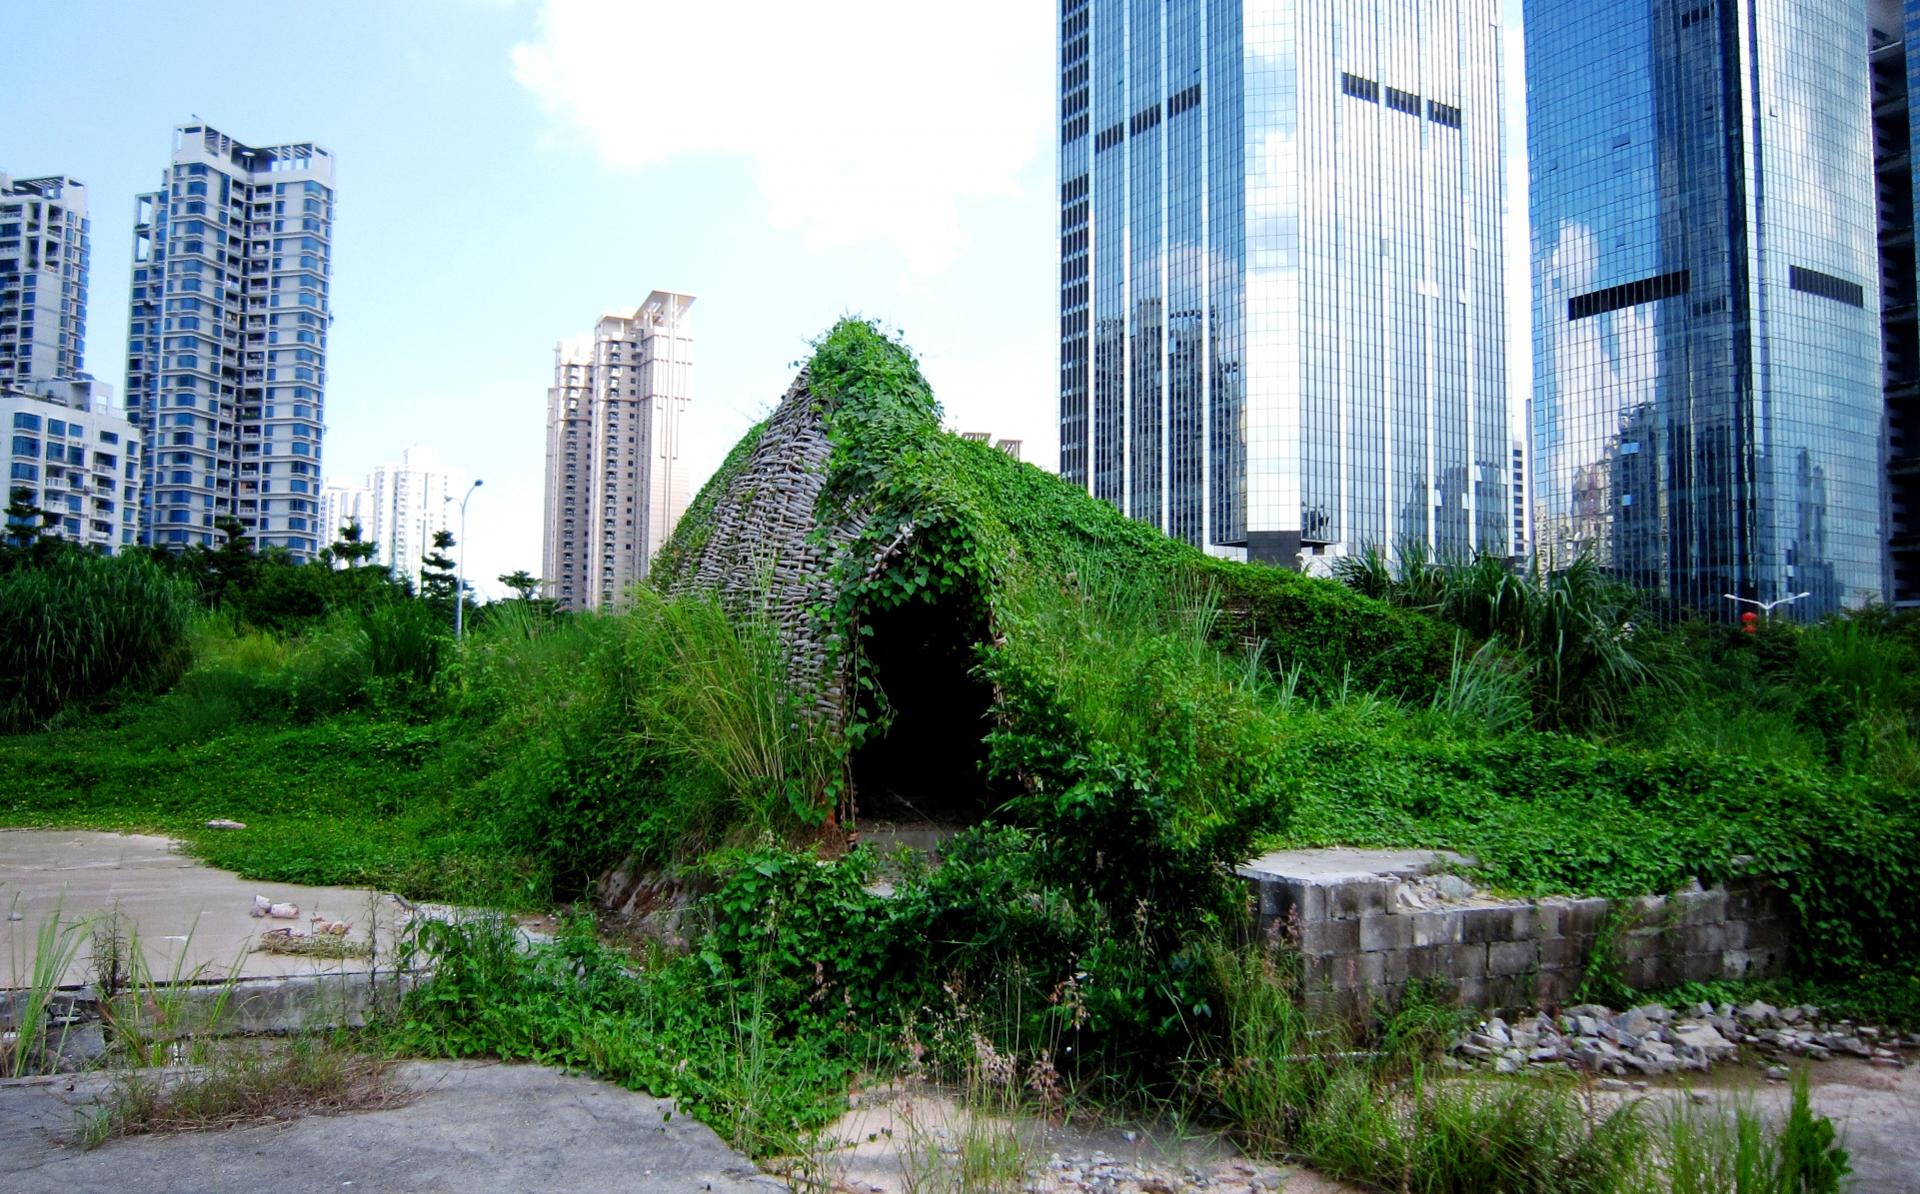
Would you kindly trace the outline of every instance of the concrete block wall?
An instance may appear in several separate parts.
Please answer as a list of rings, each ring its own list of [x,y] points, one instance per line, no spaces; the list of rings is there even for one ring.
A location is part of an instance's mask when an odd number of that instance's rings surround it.
[[[1370,999],[1393,998],[1412,980],[1439,980],[1456,990],[1461,1005],[1498,1011],[1561,1006],[1573,1000],[1603,929],[1611,927],[1614,961],[1628,985],[1643,990],[1712,979],[1778,976],[1784,967],[1789,933],[1784,894],[1762,880],[1629,901],[1610,927],[1611,903],[1603,899],[1493,900],[1477,894],[1456,900],[1439,898],[1424,879],[1434,868],[1433,856],[1340,851],[1341,867],[1317,867],[1311,850],[1260,858],[1240,871],[1252,888],[1257,932],[1298,945],[1310,1001],[1348,1009]],[[1377,853],[1384,864],[1374,872],[1352,868]]]

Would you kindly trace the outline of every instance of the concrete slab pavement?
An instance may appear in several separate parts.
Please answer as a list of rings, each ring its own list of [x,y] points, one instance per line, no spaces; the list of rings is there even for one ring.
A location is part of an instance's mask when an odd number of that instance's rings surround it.
[[[309,932],[312,913],[354,923],[350,940],[366,942],[370,922],[376,921],[380,941],[392,941],[403,909],[392,897],[346,888],[255,883],[207,866],[180,852],[172,840],[157,836],[74,831],[0,830],[0,906],[10,917],[0,924],[0,989],[23,985],[31,974],[39,927],[57,910],[63,922],[97,918],[115,910],[135,929],[149,970],[157,980],[175,975],[222,980],[237,963],[241,979],[365,971],[364,959],[326,959],[255,952],[260,933],[283,925]],[[256,893],[299,905],[298,920],[256,919],[249,914]],[[90,982],[93,972],[84,947],[67,969],[64,984]]]
[[[405,1064],[399,1078],[419,1096],[405,1107],[220,1131],[122,1139],[87,1152],[71,1142],[79,1116],[98,1095],[103,1079],[61,1079],[0,1082],[0,1188],[11,1194],[67,1194],[87,1190],[112,1190],[119,1194],[308,1194],[349,1192],[516,1191],[573,1194],[586,1190],[702,1191],[717,1194],[767,1194],[788,1189],[725,1145],[711,1129],[657,1099],[545,1068],[478,1062],[434,1062]]]

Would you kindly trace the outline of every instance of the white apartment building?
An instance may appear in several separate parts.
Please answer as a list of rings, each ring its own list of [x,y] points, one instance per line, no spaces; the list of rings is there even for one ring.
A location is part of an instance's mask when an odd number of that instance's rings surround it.
[[[141,541],[176,550],[195,544],[218,546],[217,518],[236,517],[259,547],[283,547],[297,559],[308,559],[331,538],[320,511],[334,199],[334,157],[315,143],[249,147],[201,123],[176,128],[171,160],[160,190],[138,197],[129,329],[127,405],[145,440]]]
[[[88,377],[34,380],[21,387],[0,382],[0,425],[7,431],[8,491],[27,489],[29,503],[60,516],[52,528],[57,535],[81,545],[112,553],[136,541],[140,443],[137,429],[111,403],[111,388]]]
[[[64,175],[18,180],[0,172],[0,385],[24,383],[33,378],[71,378],[82,372],[90,247],[86,186]]]
[[[693,338],[690,295],[655,290],[632,315],[604,315],[591,336],[556,346],[554,383],[548,392],[547,444],[543,571],[547,595],[565,609],[591,609],[616,603],[629,585],[645,577],[651,557],[675,527],[689,500],[689,483],[682,457],[682,431],[692,392]]]
[[[370,538],[374,522],[372,495],[369,487],[348,477],[335,477],[329,479],[322,491],[320,502],[322,527],[329,543],[337,540],[341,529],[350,524],[361,528],[364,538]]]
[[[427,554],[437,531],[454,529],[455,503],[465,490],[465,478],[444,468],[435,450],[417,445],[403,450],[400,462],[377,466],[362,485],[339,477],[329,482],[320,499],[327,544],[334,541],[341,527],[352,521],[362,528],[363,539],[373,541],[378,549],[371,562],[419,585],[423,557]]]

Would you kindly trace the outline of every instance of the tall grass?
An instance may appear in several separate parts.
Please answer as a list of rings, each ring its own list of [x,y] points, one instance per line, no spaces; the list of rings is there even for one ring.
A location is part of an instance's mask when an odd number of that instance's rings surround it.
[[[703,787],[720,806],[699,811],[699,821],[727,823],[759,832],[821,823],[831,812],[843,782],[843,754],[833,732],[816,718],[791,685],[785,648],[773,621],[750,613],[730,617],[715,600],[702,597],[666,598],[647,590],[637,590],[625,620],[628,666],[637,672],[636,737],[659,758],[706,778]]]
[[[57,905],[35,931],[31,965],[16,955],[10,959],[13,980],[10,998],[0,1006],[11,1010],[11,1021],[4,1026],[10,1037],[0,1038],[0,1075],[17,1078],[49,1068],[56,1061],[61,1042],[50,1038],[51,1012],[55,993],[64,982],[68,969],[78,957],[83,942],[84,922],[64,920]]]
[[[1469,653],[1463,636],[1457,636],[1447,683],[1435,692],[1430,710],[1458,731],[1498,735],[1525,728],[1532,716],[1527,664],[1504,649],[1499,639],[1489,639]]]
[[[1309,1014],[1301,999],[1296,956],[1286,952],[1214,949],[1208,960],[1223,1000],[1222,1029],[1206,1085],[1238,1139],[1256,1156],[1301,1159],[1321,1171],[1376,1188],[1449,1194],[1482,1191],[1614,1194],[1795,1194],[1837,1191],[1848,1161],[1830,1122],[1812,1112],[1802,1073],[1785,1123],[1771,1125],[1741,1105],[1730,1115],[1681,1103],[1661,1112],[1640,1101],[1596,1098],[1568,1085],[1438,1075],[1428,1063],[1448,1034],[1434,1008],[1416,1002],[1401,1009],[1368,1037],[1356,1036],[1348,1021]]]
[[[144,691],[170,684],[187,664],[186,631],[195,602],[190,587],[164,573],[153,561],[140,556],[107,557],[68,551],[45,563],[0,573],[0,730],[20,730],[45,721],[70,706],[127,691]]]
[[[1544,572],[1536,561],[1519,573],[1503,557],[1481,556],[1466,561],[1435,559],[1423,545],[1412,544],[1391,556],[1373,547],[1336,562],[1335,577],[1357,591],[1436,616],[1457,626],[1478,643],[1498,642],[1516,661],[1524,661],[1534,721],[1543,728],[1593,728],[1617,721],[1627,700],[1639,690],[1674,688],[1686,671],[1659,636],[1646,633],[1633,622],[1640,610],[1638,594],[1608,577],[1590,555],[1582,555],[1563,568]],[[1463,667],[1456,657],[1451,694],[1442,693],[1442,704],[1457,704]]]
[[[643,585],[620,614],[492,617],[465,641],[451,670],[451,701],[457,713],[483,727],[473,747],[493,769],[491,814],[507,849],[547,859],[560,894],[575,894],[623,854],[635,851],[657,863],[690,861],[726,841],[743,842],[767,833],[802,836],[827,818],[844,783],[841,743],[792,690],[785,653],[773,624],[750,613],[732,617],[709,597],[667,598]]]
[[[1731,1114],[1678,1101],[1661,1118],[1659,1140],[1647,1158],[1650,1175],[1644,1188],[1680,1194],[1838,1194],[1851,1170],[1850,1158],[1830,1120],[1812,1113],[1808,1075],[1803,1067],[1794,1077],[1788,1115],[1778,1127],[1768,1122],[1744,1099],[1735,1102]]]

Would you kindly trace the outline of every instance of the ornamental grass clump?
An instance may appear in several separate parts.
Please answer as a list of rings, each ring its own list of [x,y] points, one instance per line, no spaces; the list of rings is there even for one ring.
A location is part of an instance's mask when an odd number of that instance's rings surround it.
[[[15,731],[41,724],[70,707],[128,692],[150,691],[171,684],[187,666],[186,632],[195,603],[190,588],[141,555],[101,556],[77,551],[61,552],[48,561],[0,572],[0,729]]]

